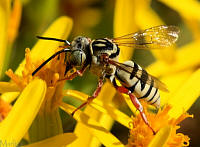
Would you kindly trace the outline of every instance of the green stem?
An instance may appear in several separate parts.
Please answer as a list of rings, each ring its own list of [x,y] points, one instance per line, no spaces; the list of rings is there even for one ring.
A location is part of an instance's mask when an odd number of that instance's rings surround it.
[[[63,133],[63,131],[61,119],[59,113],[59,109],[57,108],[50,112],[44,111],[42,112],[44,113],[39,113],[33,122],[32,126],[30,127],[29,131],[30,143],[40,141],[47,138]]]

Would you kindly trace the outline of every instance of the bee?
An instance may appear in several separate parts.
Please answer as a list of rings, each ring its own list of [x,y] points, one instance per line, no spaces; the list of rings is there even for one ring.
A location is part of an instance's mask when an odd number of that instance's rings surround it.
[[[66,66],[65,74],[74,68],[78,69],[74,73],[61,80],[66,80],[75,78],[77,76],[82,76],[87,68],[94,74],[99,78],[97,87],[92,96],[88,97],[87,101],[81,105],[73,111],[72,115],[78,110],[91,102],[95,98],[97,97],[100,92],[103,85],[104,79],[108,79],[113,85],[119,93],[127,94],[130,98],[133,104],[140,113],[142,118],[148,127],[155,133],[147,119],[144,112],[143,113],[143,108],[138,99],[142,99],[146,100],[150,104],[156,106],[158,109],[160,106],[160,97],[159,90],[167,91],[166,87],[163,83],[153,76],[147,73],[147,71],[142,68],[136,63],[132,61],[127,61],[123,63],[119,63],[118,59],[120,52],[120,46],[124,46],[133,47],[137,49],[144,49],[163,48],[168,47],[175,43],[178,38],[179,28],[175,26],[169,26],[163,25],[159,26],[156,26],[145,30],[115,38],[102,38],[93,40],[87,37],[79,36],[73,39],[71,43],[65,40],[54,38],[36,36],[40,39],[51,40],[62,42],[66,44],[65,48],[57,52],[50,57],[39,66],[32,74],[33,76],[46,64],[51,60],[62,53],[66,54],[65,62]],[[117,80],[121,83],[120,87],[115,80]]]

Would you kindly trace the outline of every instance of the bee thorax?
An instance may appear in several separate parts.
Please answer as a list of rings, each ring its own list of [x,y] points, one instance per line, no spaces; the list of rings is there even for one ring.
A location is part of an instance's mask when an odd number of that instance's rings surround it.
[[[92,62],[90,67],[90,71],[94,74],[98,76],[103,76],[101,75],[105,73],[106,75],[114,75],[114,73],[116,69],[116,67],[110,64],[102,63],[102,62],[99,56],[92,56]],[[103,73],[101,72],[105,72]]]
[[[120,51],[117,45],[110,40],[105,38],[101,39],[98,39],[94,40],[90,43],[90,47],[91,53],[95,56],[100,56],[102,54],[106,54],[110,57],[109,58],[113,59],[118,57]]]

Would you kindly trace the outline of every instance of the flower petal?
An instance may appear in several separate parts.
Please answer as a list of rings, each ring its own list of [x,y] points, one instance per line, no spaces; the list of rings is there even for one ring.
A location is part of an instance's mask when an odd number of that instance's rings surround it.
[[[107,114],[103,114],[97,110],[89,106],[86,106],[85,110],[84,108],[84,113],[85,113],[90,117],[102,124],[103,127],[109,130],[111,127],[113,123],[113,119],[108,115]],[[88,142],[92,142],[94,147],[97,146],[99,146],[99,141],[97,141],[97,139],[90,134],[85,134],[85,131],[87,131],[87,128],[81,123],[77,123],[75,130],[75,132],[77,135],[78,136],[83,136],[76,142],[81,141],[78,143],[81,143],[83,145]],[[106,82],[103,86],[101,91],[99,95],[96,99],[103,101],[103,103],[111,103],[112,99],[114,96],[116,91],[115,90],[109,82]]]
[[[135,20],[133,16],[136,12],[135,11],[135,7],[136,7],[133,2],[133,0],[125,0],[127,1],[121,0],[116,0],[115,6],[114,19],[114,37],[119,37],[123,35],[129,34],[137,31],[138,29],[138,28],[135,24]],[[126,61],[127,60],[131,58],[134,50],[129,47],[120,47],[121,51],[120,52],[120,59],[119,57],[120,62]]]
[[[96,99],[94,100],[89,104],[92,106],[92,107],[105,114],[109,114],[109,116],[110,116],[116,121],[117,121],[121,124],[127,127],[128,128],[130,128],[129,122],[133,121],[132,120],[130,117],[120,111],[116,108],[97,99]],[[85,94],[74,90],[65,90],[63,93],[64,96],[72,96],[81,100],[82,100],[86,101],[88,97],[89,96]]]
[[[161,79],[162,82],[165,83],[169,91],[169,92],[160,91],[161,99],[161,106],[165,105],[165,103],[166,105],[169,97],[170,97],[179,90],[179,89],[185,82],[190,76],[192,74],[192,70],[186,70],[188,71],[184,71],[176,73],[166,76],[162,78]]]
[[[159,25],[164,24],[164,23],[151,7],[151,2],[148,0],[143,0],[139,1],[135,0],[137,4],[137,7],[135,7],[136,11],[135,16],[136,22],[135,22],[141,29],[145,29],[150,27]],[[141,18],[145,18],[146,19],[141,19]]]
[[[67,38],[72,28],[72,24],[73,24],[72,20],[68,17],[63,16],[54,21],[53,23],[46,31],[42,36],[48,37],[52,37],[56,38],[63,39]],[[53,41],[43,40],[39,40],[32,49],[31,54],[31,56],[32,60],[45,59],[46,59],[52,55],[55,51],[56,47],[57,49],[59,45],[64,44],[59,42]],[[19,75],[23,74],[21,72],[25,63],[25,60],[23,60],[23,61],[16,71],[17,74]]]
[[[170,97],[169,96],[168,104],[172,106],[172,108],[169,112],[169,115],[174,118],[178,118],[183,112],[187,111],[196,100],[199,97],[200,93],[200,69],[199,69],[193,73],[177,91]]]
[[[4,62],[6,55],[8,36],[7,32],[8,28],[8,20],[10,13],[10,5],[11,1],[6,0],[4,1],[0,1],[0,21],[1,19],[0,28],[0,33],[1,31],[0,36],[0,78],[2,77],[3,67],[5,65]]]
[[[56,147],[67,146],[71,144],[71,143],[77,139],[76,135],[73,133],[65,133],[63,134],[62,134],[46,139],[39,142],[34,143],[29,145],[23,146],[26,147]]]
[[[164,146],[168,139],[170,135],[171,131],[172,128],[169,126],[167,126],[165,127],[160,130],[159,131],[155,136],[148,146],[149,147],[160,147]]]
[[[8,82],[0,82],[0,93],[9,92],[15,92],[20,91],[19,87],[14,83]]]
[[[165,64],[164,62],[160,61],[158,61],[150,65],[147,69],[151,74],[158,77],[161,76],[166,75],[187,69],[189,69],[197,67],[200,63],[200,51],[199,49],[200,43],[199,41],[195,41],[182,47],[178,50],[176,54],[177,54],[176,61],[172,64]]]
[[[40,79],[36,79],[29,83],[29,84],[22,92],[19,98],[14,105],[12,109],[6,118],[0,124],[0,130],[1,130],[0,135],[0,139],[3,143],[5,141],[18,144],[19,142],[25,134],[30,126],[36,115],[39,110],[45,96],[46,92],[46,83]]]
[[[20,93],[21,92],[5,92],[7,93],[3,93],[1,96],[2,99],[7,102],[10,103],[14,101]]]
[[[171,1],[167,0],[161,0],[159,1],[165,4],[176,11],[180,13],[179,14],[183,16],[184,17],[192,19],[196,19],[200,20],[199,10],[200,8],[200,3],[198,1],[194,0],[185,0],[180,2],[179,0],[175,0]]]
[[[79,123],[83,124],[84,127],[87,128],[88,131],[96,137],[97,137],[100,142],[106,146],[120,146],[124,147],[124,145],[114,136],[106,129],[99,123],[95,120],[91,118],[87,115],[79,110],[74,114],[74,117]],[[61,108],[66,112],[70,114],[75,110],[75,107],[72,106],[64,103],[61,103]],[[80,136],[76,135],[79,137],[83,137],[84,136]]]

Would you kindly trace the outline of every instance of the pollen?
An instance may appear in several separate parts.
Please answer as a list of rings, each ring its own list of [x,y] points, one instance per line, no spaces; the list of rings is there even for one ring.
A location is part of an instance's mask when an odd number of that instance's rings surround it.
[[[168,114],[169,110],[170,112],[171,106],[168,105],[163,108],[162,110],[160,109],[157,114],[152,112],[148,112],[147,109],[147,104],[144,102],[143,101],[144,111],[153,129],[157,132],[162,128],[168,125],[172,127],[172,130],[168,139],[165,145],[166,147],[177,146],[175,147],[189,146],[189,142],[190,138],[187,136],[181,133],[178,133],[175,131],[181,127],[177,125],[180,123],[180,122],[189,117],[193,117],[193,116],[186,113],[183,113],[179,118],[175,119],[171,119]],[[130,135],[128,141],[128,147],[144,147],[148,146],[148,145],[154,137],[154,135],[153,133],[145,124],[140,115],[136,115],[138,116],[132,118],[133,120],[132,125],[133,123],[133,127],[130,131]]]

